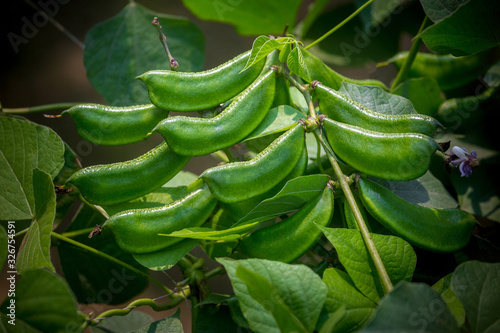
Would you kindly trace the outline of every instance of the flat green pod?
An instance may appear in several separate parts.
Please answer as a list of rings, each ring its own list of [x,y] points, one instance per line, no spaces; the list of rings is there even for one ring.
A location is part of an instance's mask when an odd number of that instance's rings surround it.
[[[154,131],[160,133],[173,151],[184,156],[197,156],[206,155],[221,149],[227,148],[241,141],[256,128],[265,117],[274,99],[276,80],[276,75],[273,70],[269,70],[259,77],[243,91],[235,97],[228,107],[215,117],[211,118],[203,118],[178,116],[165,119],[157,125]]]
[[[329,224],[333,215],[334,205],[334,198],[332,189],[326,186],[322,193],[291,216],[282,221],[265,228],[259,229],[241,240],[236,249],[243,255],[249,258],[256,258],[280,261],[285,262],[291,262],[301,257],[317,240],[322,235],[322,231],[316,226],[319,225],[325,227]]]
[[[319,105],[321,112],[336,121],[351,125],[357,126],[368,130],[385,133],[421,133],[432,137],[439,127],[443,127],[437,120],[429,116],[417,114],[390,115],[373,111],[358,103],[347,96],[322,84],[318,84],[315,88],[315,93],[319,100]]]
[[[79,104],[61,113],[61,115],[69,114],[76,124],[79,135],[84,139],[99,145],[121,145],[133,143],[141,141],[149,137],[153,128],[162,120],[168,117],[169,112],[158,108],[152,104],[124,107],[110,106],[98,104]]]
[[[66,182],[77,187],[84,199],[90,203],[100,205],[111,205],[127,201],[138,198],[160,187],[176,175],[189,161],[190,157],[182,156],[177,154],[170,149],[166,143],[162,143],[145,154],[128,161],[102,165],[95,165],[81,169],[74,173]]]
[[[217,201],[210,191],[207,186],[204,186],[186,195],[187,196],[168,205],[160,207],[141,209],[135,209],[124,211],[114,215],[103,224],[103,228],[108,228],[112,231],[119,246],[124,250],[133,253],[148,253],[161,250],[181,241],[182,238],[162,236],[157,234],[168,234],[181,229],[201,226],[210,216],[217,204]]]
[[[410,243],[427,250],[439,252],[452,252],[457,251],[466,246],[469,241],[476,222],[474,216],[460,209],[438,209],[425,207],[410,203],[395,194],[388,189],[367,179],[361,178],[357,184],[361,200],[368,212],[387,228]]]
[[[323,123],[324,129],[331,147],[336,154],[346,163],[365,174],[389,180],[411,180],[420,177],[428,170],[431,157],[435,151],[442,148],[431,137],[417,133],[384,133],[371,131],[355,126],[342,123],[326,118]]]
[[[219,201],[226,203],[232,203],[242,201],[251,198],[268,191],[275,186],[292,171],[303,152],[305,141],[305,132],[302,124],[297,124],[275,140],[265,149],[249,161],[229,163],[204,170],[200,177],[210,188]]]
[[[265,61],[263,60],[240,73],[244,67],[250,55],[250,51],[241,54],[227,62],[215,68],[201,72],[181,72],[166,70],[155,70],[146,72],[138,77],[146,86],[148,90],[150,99],[153,104],[162,109],[179,112],[186,112],[203,110],[214,107],[231,99],[242,91],[258,77],[263,68]]]

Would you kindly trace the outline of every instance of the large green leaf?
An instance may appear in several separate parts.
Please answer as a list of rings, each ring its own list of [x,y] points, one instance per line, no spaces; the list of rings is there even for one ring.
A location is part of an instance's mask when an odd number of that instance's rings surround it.
[[[310,269],[303,265],[291,265],[279,262],[258,259],[238,260],[225,259],[221,258],[217,260],[224,265],[230,279],[244,315],[253,331],[271,333],[280,331],[280,325],[273,313],[274,306],[281,306],[281,310],[286,307],[308,332],[313,332],[326,296],[326,287],[319,277]],[[241,269],[237,269],[241,267],[259,277],[259,281],[264,278],[267,282],[255,287],[253,280],[247,277],[241,280]],[[267,303],[263,304],[265,301],[261,292],[265,289],[274,295],[269,295]],[[273,301],[282,302],[277,305]]]
[[[450,16],[456,11],[463,5],[469,2],[471,0],[419,0],[427,16],[435,23],[439,22],[446,18]]]
[[[407,98],[412,102],[413,106],[418,113],[428,115],[433,115],[438,109],[441,104],[444,100],[442,96],[440,88],[435,79],[428,77],[424,77],[420,78],[417,78],[406,80],[395,88],[391,93]]]
[[[359,15],[345,24],[338,32],[332,34],[311,50],[323,60],[329,64],[340,66],[358,66],[370,62],[378,62],[387,59],[397,52],[398,48],[398,40],[400,32],[400,28],[396,19],[392,19],[384,26],[379,26],[373,29],[371,25],[365,24]],[[318,38],[324,34],[342,21],[356,10],[354,3],[350,2],[334,6],[328,11],[319,16],[311,26],[306,36],[303,36],[304,42],[311,42]]]
[[[77,297],[79,303],[85,304],[98,303],[119,304],[129,300],[143,290],[147,285],[147,279],[143,276],[129,270],[120,265],[65,242],[59,242],[58,247],[62,271],[68,283]],[[119,248],[110,232],[103,232],[103,234],[89,238],[87,233],[72,237],[72,239],[116,258],[146,272],[146,270],[135,261],[132,256]],[[105,220],[101,213],[90,206],[84,205],[78,211],[67,232],[76,232],[103,224]]]
[[[132,333],[182,333],[184,332],[181,320],[180,319],[180,309],[178,309],[172,316],[159,320],[145,326],[138,330],[130,331]]]
[[[52,179],[57,175],[64,163],[64,146],[59,136],[52,130],[46,127],[37,125],[21,118],[0,116],[0,189],[0,220],[31,220],[35,215],[35,202],[33,184],[33,169],[37,168],[50,175]]]
[[[326,285],[328,289],[327,297],[325,301],[325,308],[329,313],[333,313],[344,306],[346,311],[344,316],[336,326],[333,332],[348,332],[356,330],[362,327],[371,317],[375,310],[376,304],[371,300],[362,294],[355,286],[353,281],[346,273],[335,268],[329,268],[324,271],[323,277],[323,281]]]
[[[453,274],[451,273],[441,279],[432,286],[432,289],[438,291],[457,321],[459,328],[465,323],[465,314],[464,307],[451,287],[451,283]]]
[[[338,253],[339,259],[357,288],[366,296],[377,304],[379,300],[384,294],[382,285],[374,267],[370,256],[359,231],[355,230],[341,228],[337,229],[320,227],[324,234],[333,245]],[[400,281],[405,280],[410,281],[416,266],[416,256],[411,245],[402,239],[394,236],[387,236],[375,234],[370,234],[373,240],[392,283],[396,284]]]
[[[436,24],[431,26],[426,29],[419,35],[423,40],[427,47],[436,52],[443,54],[451,53],[455,56],[462,56],[477,53],[491,48],[500,45],[500,27],[497,22],[500,11],[500,2],[496,0],[482,0],[480,1],[471,1],[463,5],[450,16]]]
[[[253,223],[251,222],[264,221],[285,214],[290,213],[299,209],[308,202],[319,195],[324,189],[330,178],[326,175],[320,175],[318,174],[298,177],[287,182],[281,191],[274,197],[264,200],[245,216],[237,222],[234,226],[238,226]]]
[[[30,227],[21,244],[17,258],[16,267],[19,274],[23,274],[27,271],[46,267],[54,271],[56,271],[50,259],[51,234],[53,223],[55,217],[56,201],[56,197],[52,180],[50,175],[38,169],[34,169],[33,174],[33,189],[35,197],[35,215]]]
[[[383,184],[393,192],[406,201],[426,207],[443,209],[452,208],[457,208],[458,203],[449,193],[441,182],[429,172],[428,172],[421,177],[417,179],[409,181],[385,181]]]
[[[344,81],[343,81],[339,91],[355,101],[363,105],[372,111],[384,114],[393,115],[412,114],[417,112],[410,101],[404,97],[389,93],[379,87],[364,85],[358,85]]]
[[[288,26],[288,31],[292,31],[295,25],[295,21],[301,0],[288,0],[285,6],[281,2],[277,1],[256,0],[250,1],[235,0],[231,1],[193,0],[182,0],[185,6],[201,19],[226,23],[233,25],[238,33],[242,35],[266,35],[279,34],[283,33],[285,26]]]
[[[451,285],[453,290],[464,306],[467,318],[473,333],[480,332],[489,333],[498,332],[500,329],[500,318],[497,311],[500,307],[500,263],[491,264],[474,261],[470,261],[459,265],[453,274]]]
[[[157,69],[170,69],[169,61],[164,49],[158,39],[158,32],[151,24],[154,17],[158,17],[161,25],[166,36],[170,52],[179,64],[179,71],[198,71],[203,68],[204,58],[204,39],[200,30],[191,22],[183,18],[165,15],[151,11],[134,2],[130,2],[122,11],[112,18],[93,27],[88,33],[85,40],[84,61],[88,77],[93,86],[110,104],[117,105],[148,104],[149,100],[147,90],[135,77],[147,71]]]
[[[42,333],[25,322],[15,317],[15,313],[12,314],[12,317],[7,317],[9,316],[3,313],[0,313],[0,332],[5,333]]]
[[[72,331],[76,331],[80,328],[81,322],[77,312],[78,310],[75,298],[65,281],[57,275],[44,269],[39,269],[27,272],[19,277],[16,286],[15,304],[16,308],[16,319],[20,319],[35,328],[43,332],[55,332],[53,333]],[[8,307],[10,303],[10,298],[7,298],[0,309],[4,313],[8,313]]]
[[[456,333],[460,332],[457,326],[455,319],[438,293],[425,284],[421,283],[415,283],[401,282],[385,297],[381,301],[375,313],[373,320],[363,329],[359,332],[366,333],[370,332],[399,333],[403,332],[414,333],[420,332],[433,333]]]

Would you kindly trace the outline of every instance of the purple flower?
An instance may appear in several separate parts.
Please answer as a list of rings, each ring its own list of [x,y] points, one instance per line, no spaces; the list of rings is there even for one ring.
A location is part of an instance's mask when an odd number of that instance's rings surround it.
[[[458,167],[461,173],[461,177],[469,177],[472,172],[472,168],[477,167],[479,164],[476,151],[471,151],[470,155],[466,149],[458,146],[453,146],[450,151],[450,154],[445,154],[450,157],[448,157],[445,162],[447,164],[455,167],[459,166]]]

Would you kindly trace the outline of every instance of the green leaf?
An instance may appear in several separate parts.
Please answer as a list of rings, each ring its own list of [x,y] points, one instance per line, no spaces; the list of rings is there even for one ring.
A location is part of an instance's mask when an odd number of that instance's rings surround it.
[[[236,269],[236,277],[246,285],[250,297],[260,305],[269,307],[276,323],[281,332],[307,332],[305,328],[291,310],[279,296],[275,290],[275,289],[266,278],[240,265]]]
[[[229,307],[225,305],[206,304],[198,310],[196,318],[195,328],[193,331],[200,333],[218,333],[243,332],[242,328],[237,325],[232,319]]]
[[[242,72],[248,68],[266,58],[270,53],[276,49],[281,50],[282,48],[293,40],[292,38],[287,38],[271,39],[266,36],[259,36],[254,42],[252,49],[251,54],[245,66],[241,71]]]
[[[156,252],[137,254],[133,254],[135,260],[145,267],[151,270],[160,271],[167,270],[171,268],[183,257],[190,251],[197,246],[198,242],[196,240],[186,239],[170,247]]]
[[[14,319],[16,314],[12,314],[12,318],[7,315],[3,313],[0,313],[0,328],[2,328],[2,333],[40,333],[42,332],[34,328],[18,318]],[[7,326],[10,329],[7,332]]]
[[[385,297],[381,301],[376,311],[373,319],[360,333],[376,332],[393,333],[407,332],[446,333],[456,333],[460,332],[457,326],[455,319],[438,293],[425,284],[421,283],[415,283],[401,282]]]
[[[500,27],[497,23],[498,15],[500,12],[500,3],[496,0],[485,0],[481,1],[471,1],[463,5],[450,16],[436,24],[433,25],[424,30],[419,36],[421,37],[428,48],[438,53],[445,54],[450,53],[455,56],[462,56],[477,53],[494,47],[500,45]]]
[[[403,21],[402,14],[398,14],[398,17],[392,17],[388,24],[373,29],[362,20],[359,15],[355,17],[341,27],[340,31],[332,34],[315,47],[310,50],[313,53],[318,56],[329,65],[344,66],[360,66],[369,62],[378,62],[387,59],[396,53],[398,50],[400,30],[401,30],[399,21]],[[301,37],[306,45],[320,37],[335,26],[344,20],[356,10],[356,5],[352,2],[338,4],[320,15],[311,26],[306,35]],[[421,18],[413,12],[408,21],[418,19],[421,23]]]
[[[68,283],[77,297],[78,302],[82,304],[103,303],[116,305],[127,301],[145,289],[148,281],[145,277],[129,270],[109,260],[88,252],[81,248],[65,242],[58,242],[58,250],[62,271]],[[76,241],[100,251],[129,264],[144,272],[148,271],[133,259],[132,255],[121,250],[115,241],[112,233],[104,231],[101,235],[96,235],[89,239],[89,232],[72,237]],[[90,206],[84,204],[79,210],[66,232],[76,232],[103,224],[105,220],[101,213]]]
[[[262,47],[270,38],[267,36],[258,36],[254,41],[252,45],[251,53],[244,68],[240,71],[243,71],[248,68],[257,61],[254,61],[259,53],[259,52]]]
[[[290,72],[296,74],[308,82],[312,81],[311,80],[309,72],[304,60],[303,52],[301,48],[297,43],[289,54],[287,58],[287,64],[290,70]]]
[[[232,228],[221,230],[214,230],[210,228],[203,227],[199,227],[187,228],[167,234],[160,234],[158,235],[169,237],[173,237],[193,239],[204,240],[210,240],[222,242],[225,241],[232,241],[236,240],[240,238],[248,231],[258,224],[258,222],[252,222],[254,223],[247,224]]]
[[[80,328],[81,320],[78,316],[77,312],[78,310],[75,298],[65,281],[54,273],[43,269],[40,269],[27,272],[19,277],[16,286],[15,304],[16,312],[16,320],[20,319],[35,328],[43,332],[59,332],[76,331]],[[7,298],[4,302],[1,308],[3,313],[7,313],[11,298]]]
[[[9,252],[8,241],[8,236],[6,231],[3,226],[0,225],[0,270],[2,269],[7,259],[7,256]],[[11,254],[15,255],[15,252]]]
[[[469,2],[471,0],[419,0],[427,16],[435,23],[437,23],[450,16],[455,12],[463,5]]]
[[[403,97],[389,93],[377,86],[359,85],[343,81],[339,91],[340,92],[346,95],[353,100],[363,105],[372,111],[384,114],[393,115],[412,114],[417,113],[410,101]]]
[[[231,255],[235,246],[237,242],[227,242],[207,241],[205,242],[201,242],[200,245],[207,255],[212,259],[219,257],[225,257]],[[230,228],[235,222],[230,213],[227,209],[221,207],[203,226],[207,227],[213,230],[224,230]]]
[[[255,130],[244,139],[244,141],[282,132],[285,131],[295,125],[299,119],[305,118],[304,114],[292,107],[288,105],[283,105],[270,109],[267,114],[263,121],[259,124]]]
[[[21,118],[0,116],[0,152],[0,189],[0,220],[29,220],[35,216],[35,202],[33,184],[33,169],[37,168],[49,174],[52,179],[57,175],[64,163],[64,146],[59,136],[52,130],[46,127],[37,125]]]
[[[421,78],[416,78],[405,81],[396,87],[392,92],[392,93],[406,98],[410,100],[414,108],[418,113],[428,115],[433,115],[438,109],[441,104],[444,100],[442,96],[440,88],[435,79],[427,77],[423,77]]]
[[[150,103],[146,89],[135,77],[147,71],[157,69],[170,69],[169,61],[164,49],[158,39],[158,31],[151,24],[154,17],[158,17],[162,29],[166,36],[170,52],[179,64],[179,71],[198,71],[203,68],[204,58],[204,39],[201,31],[191,22],[183,18],[162,14],[148,10],[135,2],[130,2],[120,13],[106,21],[98,24],[90,29],[85,39],[84,62],[88,77],[94,88],[112,105],[122,105],[145,104]]]
[[[464,307],[451,287],[452,275],[452,272],[441,279],[431,287],[442,295],[441,296],[454,316],[460,328],[465,322],[465,314]]]
[[[384,294],[381,283],[366,247],[359,231],[347,229],[336,229],[319,227],[328,239],[333,245],[338,253],[339,259],[353,281],[355,285],[363,294],[374,302],[377,303]],[[387,236],[375,234],[370,234],[373,240],[389,276],[394,285],[403,280],[410,281],[416,266],[416,256],[411,245],[402,239],[394,236]]]
[[[141,328],[153,322],[154,320],[150,315],[140,311],[132,311],[124,316],[119,316],[109,317],[99,322],[100,323],[96,326],[91,327],[91,333],[117,333],[130,332]]]
[[[341,307],[331,314],[330,315],[319,331],[319,333],[331,333],[335,332],[335,329],[339,326],[339,322],[345,317],[346,313],[345,306],[341,306]]]
[[[308,202],[318,196],[324,189],[330,178],[326,175],[309,175],[295,178],[287,182],[281,191],[273,197],[263,201],[236,223],[233,227],[249,224],[255,222],[260,222],[292,212],[299,209]]]
[[[191,0],[183,0],[184,5],[194,14],[199,18],[205,20],[227,23],[233,25],[238,33],[242,35],[259,35],[282,34],[286,25],[288,25],[288,31],[293,31],[295,24],[295,20],[301,1],[302,0],[288,0],[285,6],[280,2],[262,0],[244,1],[239,0],[231,1]]]
[[[51,235],[53,223],[55,217],[56,199],[52,177],[48,174],[36,168],[33,172],[33,189],[35,196],[35,215],[31,225],[22,242],[17,257],[16,267],[19,274],[23,274],[27,271],[46,267],[53,271],[56,271],[50,259]]]
[[[253,331],[275,333],[280,332],[279,326],[273,314],[276,304],[272,302],[278,298],[289,308],[291,312],[308,332],[313,332],[326,296],[326,287],[319,277],[310,269],[303,265],[293,265],[272,261],[255,259],[241,260],[233,260],[225,258],[221,258],[217,260],[224,265],[230,279],[244,315]],[[238,278],[239,266],[247,270],[268,281],[266,286],[256,286],[252,279],[243,279]],[[262,294],[256,295],[258,288],[262,292],[263,288],[272,288],[274,295],[270,295],[266,306],[262,306]]]
[[[141,328],[137,330],[131,331],[131,333],[182,333],[184,332],[181,320],[180,319],[180,309],[178,309],[172,316],[156,321]]]
[[[471,327],[471,332],[477,333],[481,332],[490,333],[497,332],[500,328],[500,319],[498,315],[498,310],[500,306],[500,282],[500,263],[484,263],[476,261],[469,261],[458,266],[454,273],[452,278],[451,287],[463,305],[469,323]]]
[[[451,196],[442,183],[429,172],[428,172],[421,177],[417,179],[409,181],[386,181],[381,185],[384,185],[397,195],[407,201],[424,207],[444,209],[451,208],[457,208],[458,204],[456,200]]]
[[[376,304],[371,300],[362,294],[355,286],[353,281],[346,273],[335,268],[329,268],[324,271],[323,277],[323,281],[326,285],[328,289],[327,297],[325,301],[325,308],[330,313],[334,313],[343,307],[345,308],[345,313],[343,317],[332,332],[343,332],[354,331],[362,327],[371,317],[375,310]]]

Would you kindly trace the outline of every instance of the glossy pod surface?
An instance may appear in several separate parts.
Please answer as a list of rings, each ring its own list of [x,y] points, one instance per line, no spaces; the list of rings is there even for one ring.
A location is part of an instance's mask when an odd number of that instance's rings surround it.
[[[330,145],[335,153],[345,162],[361,172],[370,175],[389,180],[411,180],[422,176],[428,169],[432,154],[440,147],[432,138],[422,134],[414,133],[384,133],[369,131],[362,128],[342,123],[326,118],[323,124]]]
[[[168,247],[182,240],[182,238],[159,236],[158,233],[167,234],[185,228],[201,226],[211,214],[215,208],[217,201],[210,192],[208,188],[205,186],[192,192],[185,197],[166,206],[146,209],[135,209],[121,212],[112,216],[103,226],[110,229],[113,233],[118,244],[123,250],[134,253],[145,253],[157,251]]]
[[[245,200],[266,192],[275,186],[292,171],[303,152],[305,139],[305,133],[301,124],[297,124],[292,128],[273,141],[268,147],[249,161],[228,163],[208,169],[199,176],[210,188],[212,192],[221,202],[228,203],[236,202]]]
[[[142,196],[160,187],[177,174],[186,165],[190,158],[178,155],[169,148],[167,144],[163,143],[138,158],[124,162],[102,165],[97,165],[84,168],[76,172],[69,178],[67,182],[73,184],[78,188],[82,195],[89,203],[101,205],[110,205],[131,200]]]
[[[319,106],[322,113],[327,115],[331,119],[340,122],[356,126],[373,131],[385,133],[421,133],[426,135],[433,136],[438,127],[443,127],[440,123],[432,117],[418,114],[391,115],[375,112],[354,101],[345,95],[339,92],[329,88],[324,85],[320,84],[315,87],[315,93],[319,100]]]
[[[218,115],[212,118],[201,118],[178,116],[165,119],[154,129],[162,135],[172,150],[179,154],[187,156],[201,156],[229,147],[239,142],[254,130],[265,117],[274,99],[276,75],[273,70],[268,70],[264,75],[258,78],[242,92],[234,98],[230,105]]]
[[[77,127],[77,131],[82,138],[91,142],[102,145],[120,145],[138,142],[147,138],[152,130],[159,122],[167,117],[169,112],[158,108],[153,105],[140,105],[128,107],[118,107],[95,104],[81,104],[72,107],[60,114],[69,114],[73,119]]]
[[[352,79],[344,76],[336,72],[328,66],[321,60],[317,57],[308,51],[303,49],[303,58],[309,72],[311,80],[316,80],[322,82],[323,84],[336,90],[340,88],[343,81],[355,84],[362,85],[372,85],[377,86],[385,90],[388,90],[384,83],[380,81],[371,79],[361,80]]]
[[[207,71],[201,72],[178,72],[166,70],[158,70],[146,72],[138,77],[146,86],[148,90],[151,102],[159,108],[172,111],[183,112],[196,111],[214,107],[230,99],[235,96],[243,90],[255,80],[261,71],[264,65],[264,60],[253,66],[241,73],[239,73],[244,67],[250,55],[250,50],[217,67]]]
[[[329,224],[333,214],[334,201],[333,192],[329,187],[325,187],[324,191],[318,197],[301,208],[298,212],[282,221],[265,228],[259,229],[243,239],[238,245],[238,250],[245,256],[251,258],[257,258],[287,262],[292,262],[300,257],[315,243],[322,232],[316,225],[324,226],[325,227]]]
[[[295,178],[303,175],[307,167],[308,160],[307,149],[303,149],[303,152],[299,160],[295,166],[289,174],[275,186],[273,188],[266,192],[245,200],[224,205],[234,220],[238,221],[240,219],[250,212],[254,208],[262,201],[275,195],[283,188],[288,181]]]
[[[371,181],[361,178],[358,183],[361,199],[368,212],[387,228],[396,234],[411,243],[425,249],[441,252],[452,252],[461,249],[469,242],[476,220],[471,214],[459,209],[438,209],[423,207],[407,202],[386,188]]]

